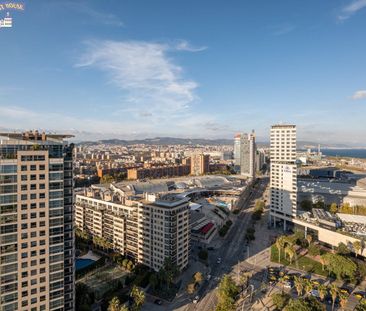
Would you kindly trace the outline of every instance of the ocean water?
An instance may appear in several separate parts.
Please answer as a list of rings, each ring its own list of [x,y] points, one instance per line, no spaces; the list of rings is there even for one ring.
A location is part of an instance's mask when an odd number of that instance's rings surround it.
[[[366,149],[321,149],[321,151],[323,155],[332,156],[347,157],[358,158],[362,158],[366,159]]]

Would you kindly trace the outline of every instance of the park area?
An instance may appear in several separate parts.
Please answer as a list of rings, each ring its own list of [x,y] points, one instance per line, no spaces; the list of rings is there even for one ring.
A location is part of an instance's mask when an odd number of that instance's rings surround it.
[[[355,255],[355,249],[358,249],[358,245],[353,245],[352,248],[342,243],[341,243],[333,250],[313,241],[312,235],[307,235],[306,239],[304,233],[299,231],[291,235],[278,237],[276,241],[271,247],[271,261],[277,263],[303,271],[343,281],[349,283],[359,283],[366,277],[366,265],[364,261],[357,257],[357,251]]]

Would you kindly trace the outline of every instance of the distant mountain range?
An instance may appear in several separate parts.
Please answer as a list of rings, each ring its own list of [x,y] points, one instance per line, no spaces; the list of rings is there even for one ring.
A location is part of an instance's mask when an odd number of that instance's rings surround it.
[[[163,137],[156,137],[154,138],[138,139],[132,140],[112,139],[108,139],[93,141],[86,141],[78,143],[78,145],[93,145],[97,144],[116,145],[134,145],[138,144],[151,145],[233,145],[234,139],[197,139],[185,138]],[[306,141],[298,141],[297,144],[298,149],[304,149],[311,148],[313,149],[318,147],[318,143]],[[344,144],[321,144],[321,148],[352,148]],[[257,147],[269,147],[269,142],[257,142]]]
[[[82,142],[78,143],[78,145],[90,145],[97,144],[118,145],[133,145],[137,144],[154,145],[233,145],[233,139],[196,139],[184,138],[162,137],[157,137],[155,138],[137,139],[133,140],[111,139],[107,139],[103,140]]]

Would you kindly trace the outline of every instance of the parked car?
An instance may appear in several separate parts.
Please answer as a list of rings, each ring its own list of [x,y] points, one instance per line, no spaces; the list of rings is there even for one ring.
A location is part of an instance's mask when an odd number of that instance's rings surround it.
[[[163,302],[159,299],[157,299],[153,302],[155,303],[153,304],[162,305]]]
[[[196,304],[197,304],[199,300],[199,296],[195,296],[194,300],[193,298],[193,303]]]

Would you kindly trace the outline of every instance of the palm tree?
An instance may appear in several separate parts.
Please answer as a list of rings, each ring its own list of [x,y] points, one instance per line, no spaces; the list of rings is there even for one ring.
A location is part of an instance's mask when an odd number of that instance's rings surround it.
[[[325,285],[321,284],[319,284],[318,287],[318,291],[320,299],[323,301],[327,292],[327,287]]]
[[[312,237],[309,233],[306,237],[306,239],[308,243],[309,247],[312,241]]]
[[[294,278],[294,283],[298,296],[301,296],[303,292],[304,286],[303,278],[296,276]]]
[[[287,245],[285,249],[285,254],[287,254],[289,256],[290,264],[292,264],[292,261],[296,254],[295,250],[294,250],[293,246]]]
[[[327,261],[326,254],[320,256],[320,261],[322,265],[322,271],[324,271],[324,267],[327,263]]]
[[[119,297],[113,297],[111,301],[109,302],[108,311],[120,311],[121,305],[120,307],[120,302],[118,298]]]
[[[334,307],[335,301],[338,295],[338,287],[333,283],[330,288],[330,291],[332,299],[332,310],[334,310]]]
[[[348,297],[346,294],[342,293],[341,292],[339,296],[340,300],[339,302],[341,307],[344,311],[344,309],[347,303]]]
[[[360,241],[357,240],[352,243],[356,256],[357,258],[357,255],[360,251],[362,247],[362,246]]]
[[[307,297],[309,295],[313,288],[313,285],[310,280],[306,279],[304,279],[304,289]]]
[[[130,294],[134,301],[133,308],[133,310],[138,311],[140,310],[145,301],[145,293],[136,286],[133,286],[133,287]]]
[[[281,263],[281,251],[282,249],[285,245],[285,236],[281,236],[277,238],[275,244],[276,242],[276,246],[278,250],[278,254],[279,258],[278,262]]]

